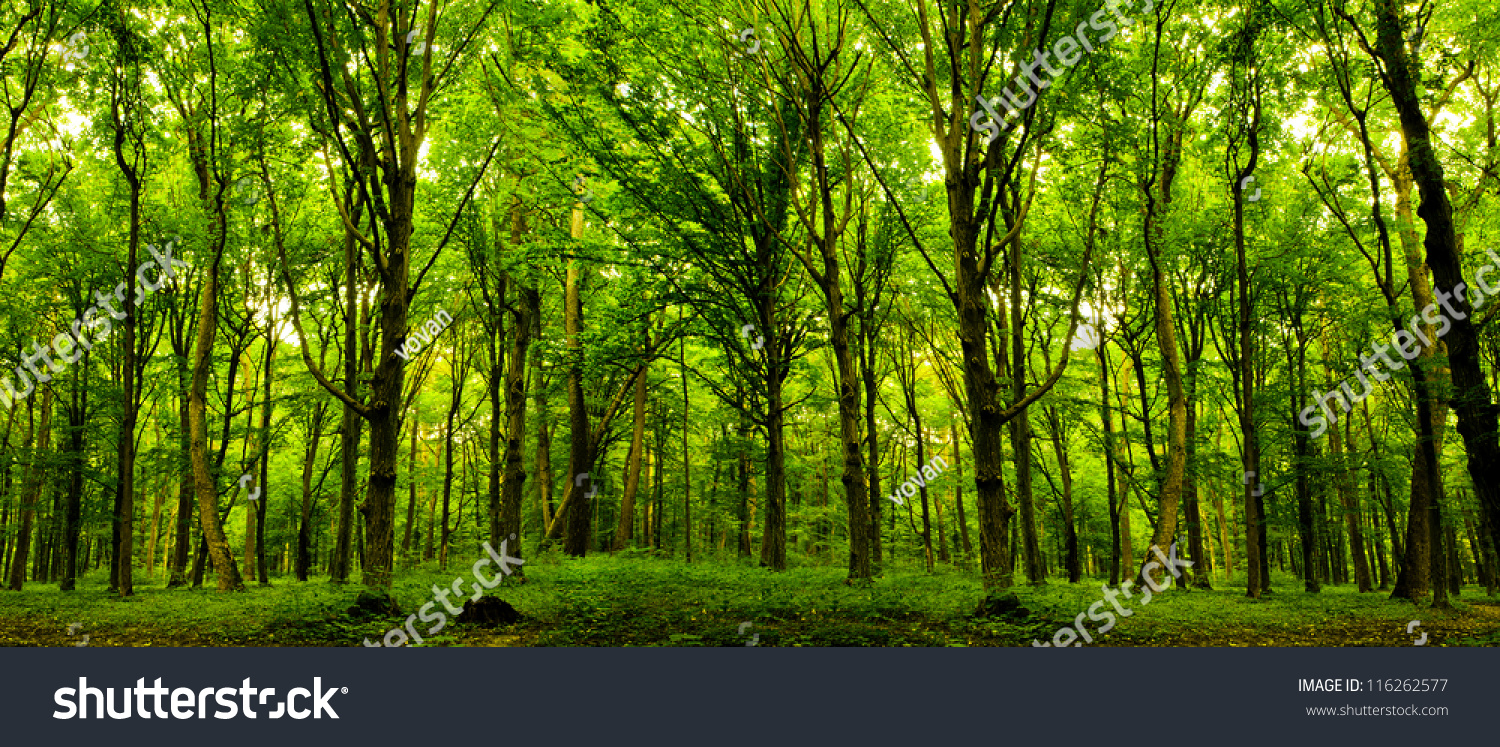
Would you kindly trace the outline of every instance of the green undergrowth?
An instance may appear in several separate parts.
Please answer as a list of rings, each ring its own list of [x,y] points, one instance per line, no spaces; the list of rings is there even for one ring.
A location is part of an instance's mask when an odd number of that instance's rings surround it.
[[[1100,578],[1073,585],[1057,579],[1038,587],[1019,584],[1012,589],[1023,609],[1001,617],[974,616],[983,591],[975,574],[943,566],[930,575],[921,566],[887,565],[874,581],[846,583],[844,569],[836,565],[796,567],[778,574],[742,561],[721,558],[690,564],[637,551],[575,559],[548,551],[526,560],[524,585],[510,579],[486,593],[509,602],[524,616],[520,622],[491,629],[452,623],[433,636],[418,622],[427,646],[892,646],[1014,646],[1047,641],[1103,597]],[[434,598],[432,586],[448,587],[459,577],[467,591],[472,583],[468,563],[456,562],[446,571],[433,564],[399,573],[391,592],[403,614],[350,612],[363,586],[275,578],[270,588],[251,585],[243,595],[138,584],[136,597],[121,600],[106,592],[104,572],[90,573],[74,592],[60,592],[55,585],[29,584],[22,593],[0,592],[0,645],[69,646],[89,634],[91,646],[348,646],[376,640]],[[1121,618],[1107,635],[1097,634],[1101,623],[1082,619],[1096,646],[1410,646],[1421,631],[1430,635],[1425,645],[1496,645],[1500,640],[1500,603],[1472,586],[1444,613],[1389,598],[1388,591],[1360,594],[1351,586],[1325,586],[1319,595],[1305,594],[1298,579],[1276,574],[1273,592],[1256,601],[1245,597],[1243,587],[1218,585],[1212,590],[1174,588],[1143,605],[1143,592],[1118,602],[1134,614]],[[1406,626],[1420,619],[1419,630],[1408,636]],[[70,622],[82,626],[72,637],[66,632]]]

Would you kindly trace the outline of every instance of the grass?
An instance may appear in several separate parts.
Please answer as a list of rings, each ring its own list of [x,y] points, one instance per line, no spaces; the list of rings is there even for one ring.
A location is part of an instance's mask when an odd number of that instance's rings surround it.
[[[798,567],[779,574],[733,560],[688,564],[636,551],[576,560],[548,552],[526,561],[527,584],[505,583],[488,592],[509,602],[526,617],[519,624],[492,630],[450,623],[423,645],[628,646],[743,646],[759,634],[759,646],[1014,646],[1046,641],[1102,596],[1099,578],[1072,585],[1057,579],[1041,587],[1018,586],[1013,589],[1030,614],[1009,619],[972,616],[983,591],[975,575],[945,567],[930,575],[918,567],[891,565],[871,583],[847,584],[840,566]],[[90,635],[90,646],[185,646],[358,645],[366,636],[373,642],[405,618],[353,616],[347,613],[362,586],[332,584],[325,579],[299,583],[284,577],[240,595],[137,584],[137,596],[122,600],[106,593],[104,570],[86,575],[75,592],[61,593],[54,584],[28,584],[24,593],[0,593],[0,646],[68,646]],[[1450,613],[1390,600],[1387,591],[1359,595],[1352,586],[1325,586],[1321,595],[1304,594],[1298,579],[1277,574],[1273,592],[1259,601],[1246,598],[1242,587],[1216,585],[1216,590],[1168,591],[1143,606],[1141,592],[1119,604],[1134,611],[1105,636],[1096,635],[1100,622],[1083,622],[1099,646],[1411,646],[1416,636],[1405,633],[1408,622],[1421,619],[1428,645],[1496,645],[1500,640],[1500,600],[1482,597],[1482,589],[1467,586]],[[433,599],[432,586],[447,587],[458,577],[471,584],[467,563],[455,563],[446,572],[431,564],[399,575],[392,592],[403,612],[412,613]],[[68,636],[66,627],[81,622],[77,636]]]

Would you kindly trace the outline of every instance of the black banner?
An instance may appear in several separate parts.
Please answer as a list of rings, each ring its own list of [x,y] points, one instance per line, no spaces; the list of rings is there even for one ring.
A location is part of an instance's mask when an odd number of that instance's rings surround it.
[[[1491,718],[1500,654],[1492,649],[907,649],[794,649],[740,647],[719,649],[122,649],[84,648],[0,650],[0,725],[7,742],[121,740],[126,744],[292,745],[368,742],[388,745],[439,739],[446,743],[540,741],[553,745],[611,744],[710,745],[987,745],[1039,743],[1160,744],[1180,739],[1217,745],[1304,744],[1411,745],[1431,740],[1462,741],[1495,734]],[[116,715],[100,718],[101,703]],[[79,703],[80,684],[91,693]]]

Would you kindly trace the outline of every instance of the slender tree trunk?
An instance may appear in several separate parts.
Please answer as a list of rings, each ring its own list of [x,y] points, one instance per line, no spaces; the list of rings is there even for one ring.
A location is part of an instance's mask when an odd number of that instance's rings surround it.
[[[505,382],[506,427],[505,478],[503,483],[498,537],[492,538],[492,547],[508,538],[513,544],[508,551],[518,558],[523,557],[522,506],[522,490],[527,476],[523,467],[526,426],[526,377],[529,348],[540,312],[540,292],[535,288],[518,283],[520,310],[511,331],[511,344]],[[550,494],[550,475],[543,453],[538,456],[543,465],[538,478],[545,482]],[[520,581],[525,582],[524,567],[516,567],[514,577]],[[538,441],[545,447],[545,436]]]
[[[409,553],[411,549],[411,541],[416,520],[417,470],[417,456],[418,434],[420,430],[420,416],[419,409],[414,405],[409,415],[407,426],[410,432],[409,468],[408,473],[408,508],[401,549],[404,554]]]
[[[1349,537],[1355,579],[1359,593],[1372,592],[1372,581],[1366,554],[1358,497],[1351,484],[1355,477],[1355,471],[1345,450],[1344,436],[1348,437],[1348,449],[1352,452],[1354,448],[1353,423],[1347,420],[1343,435],[1337,427],[1330,428],[1330,452],[1335,462],[1335,488],[1344,516],[1346,530]]]
[[[433,491],[429,497],[426,546],[424,554],[424,560],[432,560],[435,556],[435,531],[437,523],[436,513],[438,492]]]
[[[569,481],[565,488],[564,506],[559,508],[560,515],[557,520],[565,522],[564,552],[570,556],[583,557],[589,547],[591,519],[593,475],[593,458],[589,420],[582,384],[583,370],[581,339],[583,309],[581,299],[583,280],[577,260],[570,260],[567,271],[565,306],[565,332],[570,353],[567,382],[570,428]],[[581,217],[575,208],[575,224],[581,223]],[[579,484],[580,479],[589,486]]]
[[[552,503],[553,479],[550,458],[550,446],[549,417],[545,395],[542,391],[543,385],[538,374],[537,391],[537,403],[538,414],[537,421],[536,470],[538,477],[538,499],[546,528],[552,526],[556,520]]]
[[[501,391],[505,377],[505,356],[509,353],[501,347],[509,343],[501,308],[507,301],[506,296],[510,285],[508,276],[502,276],[495,291],[498,298],[491,298],[487,271],[482,262],[475,268],[484,272],[481,276],[480,284],[486,303],[492,311],[488,323],[484,325],[485,333],[484,339],[489,363],[486,392],[490,407],[487,450],[488,463],[486,472],[488,479],[488,522],[487,533],[492,547],[499,545],[501,535],[500,520],[504,476],[508,468],[501,450],[502,431],[509,423],[506,412],[503,408]]]
[[[963,552],[966,558],[972,554],[972,547],[969,535],[963,504],[962,489],[964,485],[959,433],[957,429],[957,421],[950,422],[950,437],[952,442],[953,456],[956,471],[955,490],[955,501],[957,521],[959,526]]]
[[[302,478],[302,498],[298,529],[295,572],[298,581],[307,582],[312,561],[311,552],[311,513],[313,501],[312,476],[317,457],[318,445],[321,440],[323,420],[327,411],[327,406],[321,403],[315,405],[310,427],[310,434],[303,463]]]
[[[178,497],[174,545],[170,563],[169,589],[188,583],[186,574],[191,543],[191,521],[194,495],[191,474],[190,430],[184,426],[189,423],[189,405],[191,382],[186,365],[186,356],[178,358],[181,392],[179,402],[180,462],[178,471]]]
[[[1067,437],[1058,409],[1054,406],[1046,409],[1047,416],[1054,446],[1054,452],[1059,464],[1059,474],[1062,485],[1062,502],[1064,530],[1064,566],[1068,575],[1069,583],[1077,584],[1081,581],[1082,569],[1079,550],[1072,494],[1073,477],[1067,447]]]
[[[267,510],[270,502],[269,474],[272,410],[271,388],[273,380],[277,322],[274,303],[270,300],[270,288],[268,284],[265,302],[270,310],[267,321],[263,385],[261,408],[259,474],[256,486],[261,492],[260,499],[253,504],[257,522],[256,565],[260,585],[266,586],[270,585],[265,546],[265,531]]]
[[[214,222],[212,237],[215,243],[200,294],[200,303],[191,368],[192,374],[189,403],[190,452],[200,525],[217,578],[218,591],[244,591],[244,585],[224,533],[218,510],[217,488],[209,458],[207,436],[207,383],[213,364],[213,352],[218,326],[219,283],[226,233],[224,212],[221,203],[212,215]]]
[[[1133,535],[1131,527],[1131,511],[1129,503],[1130,484],[1121,486],[1119,498],[1119,531],[1121,547],[1121,574],[1127,574],[1129,568],[1133,567]],[[1125,413],[1125,401],[1131,397],[1129,369],[1133,363],[1126,363],[1127,370],[1120,375],[1123,382],[1117,392],[1117,401],[1119,410]],[[1125,441],[1125,459],[1123,465],[1117,455],[1115,460],[1117,473],[1130,477],[1133,475],[1133,458],[1130,452],[1130,442],[1127,437]],[[1129,435],[1127,431],[1119,436]]]
[[[451,491],[454,478],[453,454],[455,421],[462,403],[463,382],[466,377],[465,372],[466,367],[455,361],[452,369],[450,406],[446,417],[444,451],[444,479],[442,491],[442,520],[439,547],[439,566],[447,570],[450,529],[450,509]],[[459,358],[458,343],[454,343],[453,354],[455,359]]]
[[[684,364],[680,376],[683,388],[683,400],[684,404],[681,435],[682,443],[684,482],[684,493],[683,502],[684,512],[685,558],[688,563],[692,563],[692,550],[693,528],[691,514],[691,458],[688,450],[689,410],[688,378],[685,368],[686,357],[685,344],[686,338],[682,336],[679,340],[680,348],[680,359]],[[785,556],[784,517],[781,522],[783,536],[773,539],[769,521],[765,539],[763,539],[763,551],[769,543],[773,547],[772,567],[776,570],[785,570]],[[775,478],[768,476],[768,492],[775,492]],[[780,567],[776,568],[775,547],[780,547]],[[679,309],[679,323],[682,319],[682,313]],[[644,369],[640,375],[644,381],[645,375]],[[775,508],[768,508],[768,513],[773,512]]]
[[[767,486],[766,505],[766,523],[763,531],[761,564],[776,572],[787,570],[786,541],[787,523],[786,500],[786,461],[784,397],[784,362],[781,351],[783,342],[773,320],[767,327],[765,350],[771,351],[767,357],[767,411],[766,482]],[[766,312],[768,320],[774,309],[768,304]]]
[[[76,580],[85,566],[81,567],[78,562],[78,546],[84,490],[84,469],[87,459],[84,448],[84,427],[87,421],[88,409],[88,377],[80,372],[89,371],[89,352],[85,350],[80,367],[73,369],[72,405],[69,409],[69,450],[73,460],[69,470],[69,482],[64,521],[65,564],[63,577],[60,583],[60,591],[71,591],[76,589]],[[8,422],[5,441],[0,441],[0,445],[7,444],[10,426]],[[0,568],[3,568],[3,551],[0,551]],[[0,533],[3,533],[3,522],[0,522]],[[6,481],[9,488],[9,472]]]
[[[347,583],[351,569],[351,555],[353,539],[355,494],[358,488],[358,465],[361,436],[364,422],[355,408],[346,403],[342,407],[340,468],[340,496],[334,552],[330,570],[331,580],[338,584]],[[358,248],[352,234],[346,231],[344,239],[345,294],[344,311],[343,381],[344,391],[352,397],[359,398],[359,347],[357,329],[361,318],[357,284]]]
[[[874,336],[867,330],[872,323],[873,311],[861,316],[860,352],[861,372],[865,404],[865,430],[867,442],[870,489],[870,530],[872,563],[877,567],[882,563],[881,520],[882,503],[885,499],[881,487],[879,436],[875,415],[878,393],[875,368]]]
[[[1222,498],[1216,495],[1214,499],[1214,503],[1219,525],[1219,535],[1220,545],[1223,550],[1224,556],[1225,583],[1230,583],[1234,573],[1234,566],[1233,545],[1230,541],[1230,535],[1224,502]]]
[[[1113,416],[1109,384],[1111,376],[1107,347],[1102,340],[1095,350],[1100,366],[1101,405],[1100,409],[1104,433],[1104,444],[1108,506],[1111,532],[1111,546],[1109,584],[1116,587],[1120,582],[1121,562],[1121,513],[1116,480],[1117,469],[1115,463]],[[1104,330],[1099,330],[1101,338]]]
[[[235,500],[242,500],[245,511],[244,545],[242,557],[243,569],[248,578],[253,581],[256,574],[257,521],[256,503],[249,500],[250,491],[259,486],[253,486],[248,490],[242,490],[238,482],[240,475],[236,474],[232,476],[235,481],[233,496]],[[257,388],[247,345],[241,370],[243,378],[245,409],[245,428],[244,453],[253,459],[259,447],[254,422]],[[245,465],[248,475],[256,475],[256,461]]]
[[[1311,494],[1311,490],[1306,469],[1298,469],[1295,484],[1298,512],[1298,522],[1301,554],[1300,565],[1303,575],[1305,592],[1312,594],[1320,593],[1320,588],[1315,567],[1314,551],[1316,542]],[[1301,412],[1305,402],[1304,387],[1296,387],[1291,390],[1291,411],[1288,421],[1294,435],[1294,464],[1303,465],[1308,463],[1312,455],[1308,442],[1307,431],[1297,429],[1297,413]],[[1301,370],[1304,361],[1298,360],[1295,365]],[[1298,381],[1305,381],[1299,370]]]
[[[947,544],[947,535],[944,524],[944,515],[941,497],[942,493],[939,491],[933,495],[936,515],[936,521],[938,532],[938,540],[937,545],[939,562],[946,564],[950,563],[949,548]]]
[[[45,487],[45,469],[41,466],[42,457],[50,449],[50,419],[52,396],[52,388],[47,387],[43,389],[38,425],[32,428],[32,400],[27,400],[27,434],[24,441],[27,460],[19,506],[19,527],[12,556],[8,590],[22,592],[26,576],[26,566],[31,547],[31,537],[35,512]],[[33,451],[33,433],[36,437],[36,447]]]
[[[739,494],[738,517],[738,557],[747,557],[751,556],[750,511],[750,493],[751,489],[749,448],[747,435],[749,428],[742,415],[737,442],[739,451],[738,464],[738,482]]]
[[[642,456],[644,446],[646,391],[646,377],[644,369],[635,379],[632,421],[632,438],[630,450],[627,460],[627,472],[624,492],[620,506],[620,514],[612,549],[618,551],[626,549],[630,541],[634,522],[634,511],[636,498],[640,483]]]

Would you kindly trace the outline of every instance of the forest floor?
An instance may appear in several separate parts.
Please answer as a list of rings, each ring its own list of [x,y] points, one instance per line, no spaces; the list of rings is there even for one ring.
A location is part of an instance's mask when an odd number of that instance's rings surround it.
[[[871,584],[847,585],[841,565],[803,566],[779,574],[724,559],[690,564],[634,551],[574,560],[547,553],[527,560],[525,584],[509,579],[488,593],[512,604],[524,616],[515,624],[494,628],[450,623],[422,645],[503,646],[881,646],[1023,646],[1053,640],[1054,633],[1104,597],[1097,577],[1075,585],[1055,578],[1043,587],[1018,585],[1014,590],[1024,608],[1005,617],[975,617],[982,590],[975,574],[945,567],[930,575],[920,566],[890,566]],[[89,636],[88,646],[347,646],[376,641],[405,618],[349,613],[361,586],[273,577],[270,588],[251,585],[245,594],[162,588],[161,582],[137,581],[137,596],[122,600],[105,591],[106,572],[91,571],[71,593],[49,584],[27,584],[23,593],[0,592],[0,646],[71,646]],[[1411,646],[1424,631],[1427,645],[1500,645],[1500,599],[1485,596],[1482,588],[1465,586],[1449,612],[1389,599],[1389,591],[1359,594],[1353,585],[1325,586],[1320,594],[1306,594],[1299,579],[1278,573],[1273,576],[1273,592],[1256,601],[1216,577],[1213,590],[1169,590],[1144,605],[1138,588],[1133,601],[1116,598],[1133,615],[1118,618],[1112,631],[1099,636],[1100,622],[1083,622],[1097,646]],[[407,615],[433,599],[432,585],[448,586],[459,576],[467,590],[472,581],[467,563],[454,562],[446,572],[431,565],[398,574],[393,594]],[[1416,619],[1421,625],[1408,635],[1408,624]]]

